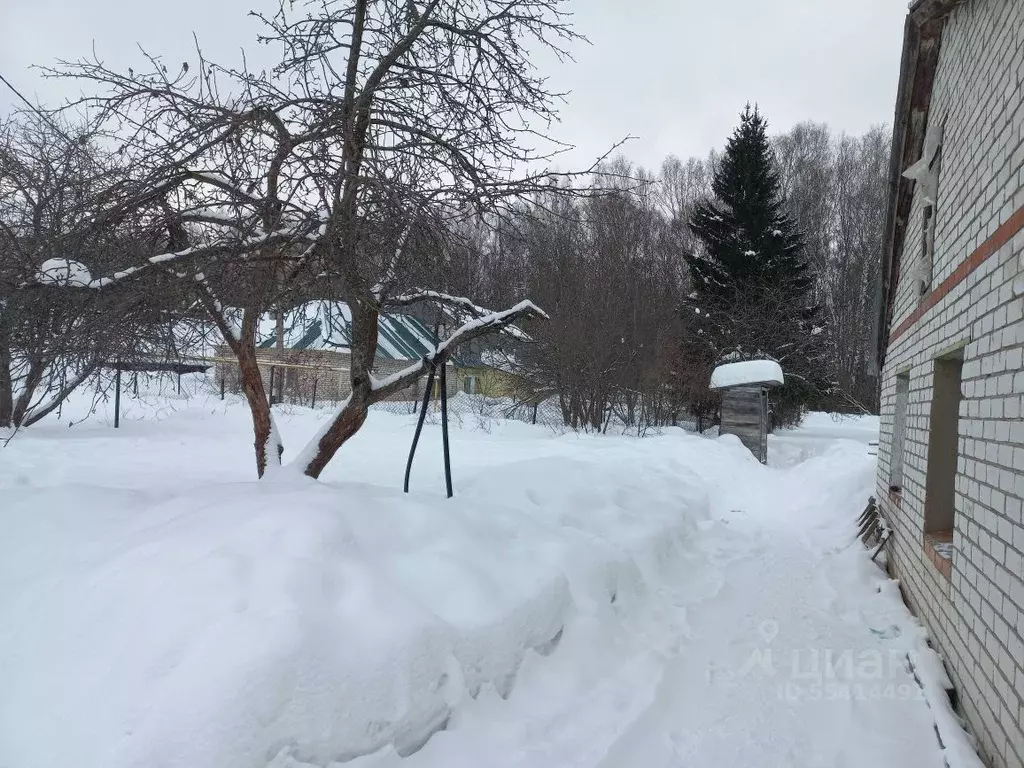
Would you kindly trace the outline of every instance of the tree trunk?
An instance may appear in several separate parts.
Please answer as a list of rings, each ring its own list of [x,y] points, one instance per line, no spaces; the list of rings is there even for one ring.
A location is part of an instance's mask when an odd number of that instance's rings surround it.
[[[258,476],[262,478],[269,464],[279,467],[284,449],[280,437],[275,431],[270,407],[260,372],[256,355],[255,335],[260,313],[258,306],[243,309],[240,332],[236,332],[224,314],[219,301],[204,283],[197,288],[197,296],[235,356],[239,366],[240,386],[249,406],[253,423],[255,456]]]
[[[331,426],[322,436],[319,441],[316,453],[303,469],[304,474],[316,480],[333,457],[339,448],[361,428],[368,415],[368,409],[365,404],[350,400],[335,419]]]
[[[0,344],[0,428],[13,426],[13,412],[14,408],[13,397],[13,383],[11,375],[11,361],[9,348],[4,344]]]
[[[278,435],[273,435],[273,445],[270,445],[273,423],[269,404],[254,351],[242,344],[236,352],[240,370],[241,387],[250,408],[255,436],[254,445],[258,477],[263,477],[269,462],[279,466],[283,448]]]
[[[351,303],[352,319],[350,370],[351,393],[348,402],[337,415],[329,428],[320,438],[315,455],[308,461],[303,471],[308,477],[317,478],[341,446],[361,428],[367,417],[372,394],[372,384],[370,376],[378,344],[378,311],[370,306],[369,301]]]
[[[30,364],[24,382],[21,393],[14,404],[12,416],[12,421],[15,426],[20,426],[29,407],[36,390],[42,380],[45,366],[38,360],[33,360]]]

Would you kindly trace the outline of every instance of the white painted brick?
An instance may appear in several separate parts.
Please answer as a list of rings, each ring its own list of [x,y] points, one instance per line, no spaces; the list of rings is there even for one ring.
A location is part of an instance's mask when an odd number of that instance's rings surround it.
[[[1024,248],[1024,230],[987,259],[890,349],[881,383],[883,397],[879,454],[880,490],[887,476],[896,370],[913,365],[906,438],[904,498],[894,522],[898,546],[893,547],[893,563],[963,690],[962,700],[970,724],[995,768],[1024,768],[1024,736],[1019,731],[1024,712],[1024,663],[1021,639],[1024,634],[1024,521],[1024,300],[1012,295],[1017,256]],[[1024,203],[1024,91],[1011,73],[1024,72],[1024,3],[1017,0],[969,0],[955,8],[946,21],[932,96],[930,120],[940,115],[946,124],[939,206],[937,210],[934,285],[938,285]],[[964,357],[955,523],[956,554],[952,598],[920,551],[934,356],[967,338]],[[921,201],[916,194],[908,218],[902,275],[914,274],[921,234]],[[908,280],[901,280],[894,293],[894,322],[900,323],[919,303]]]

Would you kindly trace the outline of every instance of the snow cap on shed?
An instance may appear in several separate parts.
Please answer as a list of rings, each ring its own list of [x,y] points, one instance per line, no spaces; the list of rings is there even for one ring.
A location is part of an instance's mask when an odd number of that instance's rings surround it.
[[[716,390],[739,386],[761,385],[770,386],[778,386],[784,384],[783,372],[778,362],[770,360],[751,360],[720,365],[715,368],[711,377],[710,388]]]

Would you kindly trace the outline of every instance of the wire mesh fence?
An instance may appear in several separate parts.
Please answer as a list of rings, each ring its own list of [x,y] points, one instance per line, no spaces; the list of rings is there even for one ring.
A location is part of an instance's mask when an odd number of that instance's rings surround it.
[[[497,397],[461,392],[448,395],[447,406],[449,421],[458,426],[472,426],[486,429],[496,421],[511,420],[558,429],[564,428],[564,420],[556,400],[552,398],[532,403],[520,401],[510,397]],[[422,400],[390,400],[373,405],[372,410],[401,415],[416,415],[422,406]],[[428,402],[427,420],[439,419],[441,411],[439,392],[435,392]]]
[[[493,396],[463,391],[464,380],[456,376],[449,379],[447,406],[449,422],[453,427],[489,431],[501,423],[510,421],[539,426],[558,432],[581,431],[644,436],[661,433],[665,427],[678,427],[692,432],[696,425],[670,412],[632,411],[621,403],[608,405],[601,412],[599,423],[571,424],[557,395],[527,400],[509,396]],[[231,399],[240,394],[237,377],[227,366],[211,365],[205,372],[179,374],[171,372],[124,372],[121,378],[121,398],[128,409],[132,400],[148,400],[150,406],[173,408],[176,401]],[[296,407],[329,410],[343,403],[337,373],[313,367],[275,365],[264,371],[264,383],[275,409]],[[399,396],[373,405],[371,411],[415,418],[423,405],[423,381]],[[426,423],[438,423],[441,418],[440,389],[436,381],[427,401]],[[115,379],[111,373],[96,382],[96,397],[113,399]]]

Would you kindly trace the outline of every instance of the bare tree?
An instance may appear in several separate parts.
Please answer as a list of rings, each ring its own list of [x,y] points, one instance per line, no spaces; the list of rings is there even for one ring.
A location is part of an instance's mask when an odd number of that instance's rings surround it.
[[[549,310],[550,321],[532,330],[534,343],[517,349],[513,367],[530,385],[530,398],[551,397],[557,400],[566,427],[605,432],[613,422],[638,432],[671,419],[669,351],[678,347],[678,312],[683,266],[671,227],[659,208],[655,181],[651,175],[620,158],[611,164],[584,201],[553,194],[538,196],[530,207],[521,211],[518,230],[520,256],[510,261],[521,264],[520,276],[502,275],[502,282],[527,283],[529,292]]]
[[[531,64],[531,53],[544,47],[563,57],[565,43],[575,39],[562,0],[378,0],[331,0],[301,4],[286,2],[267,17],[264,39],[284,50],[282,61],[269,74],[227,69],[202,58],[171,67],[154,56],[144,71],[115,72],[96,60],[67,65],[52,73],[85,80],[102,91],[73,105],[99,110],[103,127],[96,132],[128,158],[134,177],[114,190],[108,216],[130,208],[145,208],[168,232],[168,247],[131,268],[93,282],[95,288],[163,273],[187,283],[235,355],[253,418],[257,472],[279,463],[283,451],[255,360],[255,333],[261,317],[309,296],[341,297],[352,308],[351,397],[296,460],[307,475],[317,477],[341,445],[361,427],[372,404],[405,387],[434,366],[443,364],[459,344],[541,314],[532,303],[519,301],[503,312],[487,312],[468,299],[420,283],[425,252],[470,213],[498,210],[525,193],[545,188],[558,175],[543,170],[524,177],[516,173],[550,160],[562,147],[543,139],[544,128],[554,118],[557,98]],[[424,302],[446,303],[469,313],[469,318],[424,359],[386,380],[373,377],[379,313]]]
[[[832,408],[877,408],[877,380],[869,374],[872,349],[872,289],[880,260],[881,236],[887,191],[885,171],[889,148],[889,130],[883,126],[874,127],[861,137],[834,136],[826,125],[806,122],[775,138],[774,144],[790,211],[803,233],[815,276],[815,294],[822,307],[830,352],[829,371],[837,386],[832,388],[833,397],[822,405]]]

